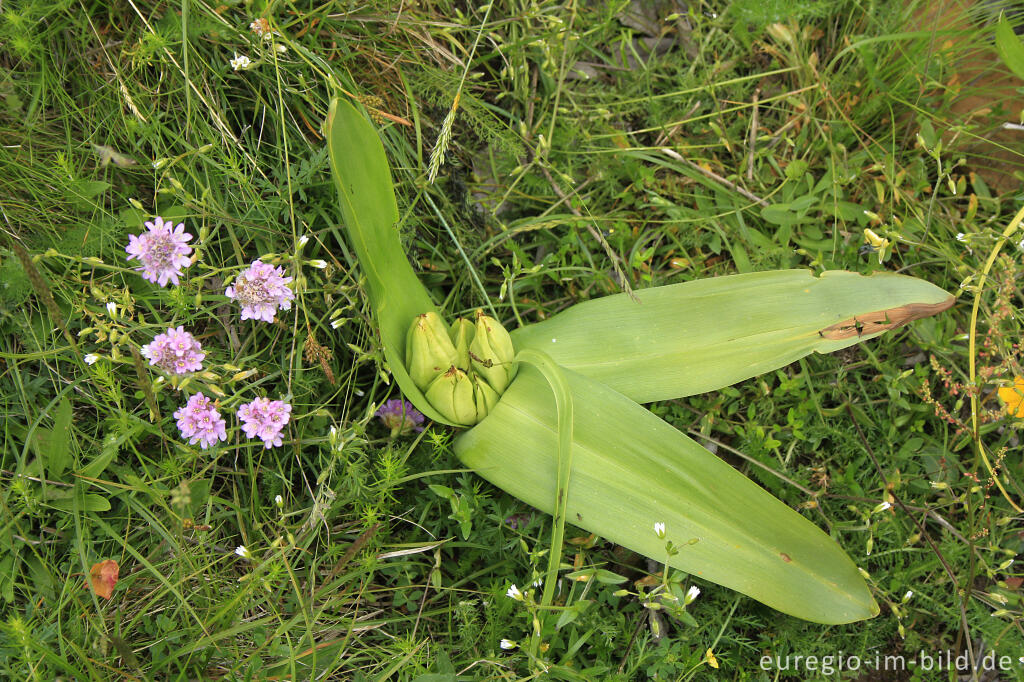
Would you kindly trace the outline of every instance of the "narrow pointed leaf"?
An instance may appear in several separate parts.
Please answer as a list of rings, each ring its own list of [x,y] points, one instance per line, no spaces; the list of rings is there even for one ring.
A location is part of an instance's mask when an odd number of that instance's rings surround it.
[[[668,561],[673,567],[744,593],[784,613],[820,623],[844,623],[875,616],[879,611],[857,569],[832,538],[711,453],[633,401],[586,377],[566,371],[574,405],[573,454],[567,504],[567,521],[651,558],[665,558],[665,540],[656,538],[653,523],[665,522],[667,538],[681,550]],[[495,485],[541,510],[552,513],[556,496],[556,457],[558,432],[551,390],[535,369],[525,366],[488,418],[458,438],[454,448],[461,460]]]
[[[379,325],[384,351],[392,373],[405,396],[423,413],[435,421],[451,424],[428,403],[407,372],[404,361],[406,333],[415,316],[436,309],[426,290],[410,266],[395,227],[399,218],[389,165],[377,131],[366,118],[344,100],[335,99],[330,106],[326,125],[329,157],[348,234],[366,278],[368,294]]]
[[[916,319],[950,308],[955,299],[945,291],[921,279],[887,273],[865,276],[845,271],[831,271],[817,277],[807,270],[785,270],[719,277],[635,291],[640,304],[621,294],[580,303],[542,322],[517,329],[512,335],[516,349],[533,348],[543,350],[559,365],[599,381],[638,402],[651,402],[714,390],[789,364],[813,352],[834,352]]]
[[[1017,36],[1011,23],[1005,15],[1001,15],[995,30],[995,44],[997,52],[1005,65],[1019,78],[1024,80],[1024,42]]]

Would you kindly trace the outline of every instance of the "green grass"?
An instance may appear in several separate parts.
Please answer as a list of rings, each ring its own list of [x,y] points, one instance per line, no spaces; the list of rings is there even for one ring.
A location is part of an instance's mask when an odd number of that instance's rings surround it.
[[[976,334],[978,436],[1014,503],[1022,503],[1021,420],[1007,418],[994,392],[1021,370],[1021,231],[1002,244],[1000,236],[1021,204],[1024,157],[1009,137],[987,147],[978,143],[1005,121],[1020,122],[1020,82],[996,89],[991,78],[954,79],[966,58],[999,68],[984,11],[959,30],[912,23],[912,8],[881,2],[736,2],[727,10],[696,2],[690,15],[629,18],[630,3],[506,2],[486,13],[462,3],[89,2],[27,0],[4,5],[0,19],[0,210],[0,429],[0,679],[527,679],[776,679],[758,668],[762,655],[904,655],[970,648],[1013,658],[1002,679],[1022,679],[1021,572],[1007,562],[1023,549],[1020,517],[996,487],[973,444],[969,337]],[[504,595],[509,583],[528,586],[546,567],[551,521],[462,468],[445,427],[393,440],[372,412],[394,393],[344,232],[321,131],[329,100],[344,93],[377,110],[398,193],[403,243],[435,298],[451,316],[489,305],[510,329],[606,293],[732,273],[790,267],[908,272],[961,295],[956,308],[833,356],[818,356],[722,391],[650,406],[823,527],[867,573],[882,614],[870,621],[828,628],[787,617],[708,582],[685,622],[652,616],[635,597],[614,597],[615,585],[563,583],[560,599],[585,606],[536,659],[498,647],[500,639],[524,640],[532,625],[526,610]],[[219,448],[203,451],[180,440],[172,416],[183,397],[132,354],[172,323],[195,332],[209,355],[188,388],[219,395],[225,416],[255,396],[286,397],[295,407],[284,447],[266,450],[235,431]],[[126,239],[156,214],[185,222],[200,255],[180,288],[143,282],[124,259]],[[273,324],[241,322],[224,282],[261,255],[295,276],[296,305]],[[660,566],[570,528],[565,558],[641,580]],[[120,579],[110,601],[82,587],[92,565],[107,558],[120,563]],[[892,241],[883,261],[861,250],[865,227]],[[456,96],[444,161],[430,184],[431,159]],[[998,245],[973,324],[970,313],[986,261]],[[266,42],[247,28],[262,15],[276,31]],[[990,117],[957,108],[970,95],[986,103]],[[251,57],[251,69],[232,71],[235,53]],[[790,670],[779,676],[814,680],[817,673]],[[705,665],[709,647],[722,667]],[[880,511],[888,492],[900,502]]]

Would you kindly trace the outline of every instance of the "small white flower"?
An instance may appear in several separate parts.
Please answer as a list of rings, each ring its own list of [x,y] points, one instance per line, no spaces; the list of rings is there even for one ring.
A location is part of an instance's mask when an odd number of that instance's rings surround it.
[[[330,325],[333,329],[337,329],[344,325],[346,321],[344,317],[339,317],[331,320]]]
[[[1024,240],[1021,240],[1018,244],[1018,248],[1022,251],[1024,251]]]
[[[299,239],[297,245],[299,249],[303,248],[307,244],[309,240],[309,235],[303,234]]]
[[[251,65],[251,61],[246,55],[239,55],[236,53],[234,57],[230,62],[232,69],[236,71],[246,69]]]
[[[696,586],[694,585],[688,589],[684,599],[684,604],[687,605],[695,601],[702,591]]]
[[[909,601],[913,596],[913,591],[909,590],[908,590],[903,597],[902,602],[905,603]]]
[[[511,584],[506,593],[507,597],[520,601],[524,600],[521,592],[517,586],[513,583]]]
[[[306,263],[313,268],[321,269],[325,269],[329,263],[323,260],[311,260]]]
[[[957,241],[961,242],[965,242],[967,241],[966,236],[964,233],[958,233],[955,237]]]
[[[665,523],[661,522],[656,522],[654,525],[654,531],[656,535],[659,539],[664,539],[666,534],[666,528]]]
[[[517,647],[517,643],[515,641],[507,639],[502,639],[500,642],[500,647],[504,650],[509,650],[513,649]]]
[[[872,513],[878,513],[890,509],[892,505],[889,501],[884,501],[879,504],[873,509]]]
[[[117,313],[117,306],[115,302],[107,302],[106,307],[108,314],[112,317],[116,317]]]
[[[95,363],[99,360],[100,356],[96,354],[91,353],[86,355],[85,355],[83,359],[86,364],[91,365]]]
[[[243,545],[239,545],[235,550],[235,554],[244,559],[251,559],[251,552]]]
[[[278,508],[282,508],[284,502],[283,497],[279,494],[275,496],[274,500],[275,504]]]
[[[533,582],[532,585],[537,588],[541,587],[543,583],[543,578],[539,578]]]
[[[277,44],[276,47],[277,52],[283,54],[287,52],[287,48],[285,45],[281,44]]]

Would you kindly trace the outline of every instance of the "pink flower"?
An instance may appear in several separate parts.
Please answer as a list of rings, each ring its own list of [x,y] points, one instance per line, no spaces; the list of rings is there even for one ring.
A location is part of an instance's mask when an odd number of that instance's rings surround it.
[[[287,286],[293,278],[284,276],[284,269],[255,260],[247,270],[243,271],[225,291],[228,298],[237,299],[242,306],[241,320],[252,319],[273,322],[277,309],[288,310],[294,297],[293,291]]]
[[[201,352],[201,344],[188,332],[184,331],[183,327],[169,328],[167,333],[156,335],[151,343],[141,348],[142,355],[149,359],[150,364],[170,373],[183,374],[194,371],[199,371],[202,367],[201,362],[205,357],[205,353]]]
[[[164,287],[169,281],[175,285],[179,285],[179,276],[183,274],[182,269],[190,264],[189,254],[193,251],[188,242],[193,235],[184,232],[184,224],[180,222],[172,232],[173,223],[158,216],[154,222],[144,222],[149,231],[138,235],[129,235],[129,244],[125,249],[128,254],[127,260],[138,259],[142,266],[135,270],[143,273],[143,278]]]
[[[188,438],[191,444],[199,443],[203,450],[215,444],[218,440],[223,441],[227,438],[225,420],[221,417],[212,400],[200,392],[190,397],[185,405],[174,413],[182,437]]]
[[[264,447],[268,449],[282,445],[281,432],[290,419],[291,405],[283,401],[277,400],[272,401],[267,398],[257,398],[251,402],[241,405],[236,413],[242,424],[242,429],[249,438],[259,438],[264,441]]]

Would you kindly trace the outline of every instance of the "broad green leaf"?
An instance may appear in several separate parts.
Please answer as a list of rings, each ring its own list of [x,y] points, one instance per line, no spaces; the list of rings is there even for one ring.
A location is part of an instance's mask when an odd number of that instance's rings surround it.
[[[887,273],[866,276],[844,271],[829,271],[817,277],[807,270],[784,270],[719,277],[635,291],[640,304],[621,294],[580,303],[546,320],[511,332],[516,349],[536,348],[546,352],[557,364],[605,384],[639,403],[662,400],[711,391],[783,366],[814,352],[828,353],[874,337],[889,328],[947,309],[954,301],[953,296],[923,280]]]
[[[1019,78],[1024,79],[1024,43],[1015,33],[1013,27],[1004,15],[1001,15],[995,30],[995,43],[998,54],[1007,67]]]
[[[571,523],[654,559],[666,559],[665,540],[658,539],[653,530],[655,522],[665,522],[667,537],[680,551],[666,561],[675,568],[744,593],[784,613],[820,623],[845,623],[875,616],[879,611],[856,567],[831,537],[717,457],[639,405],[597,381],[566,371],[575,407],[573,455],[566,514]],[[556,457],[558,433],[554,398],[545,380],[531,366],[525,366],[488,417],[456,440],[455,450],[460,459],[486,479],[529,504],[550,514],[556,499]]]
[[[423,413],[435,421],[447,424],[451,423],[431,407],[407,373],[404,362],[406,334],[415,316],[436,309],[426,290],[409,264],[396,229],[399,217],[390,170],[378,133],[368,120],[345,101],[336,98],[330,106],[326,126],[329,157],[350,242],[355,250],[366,278],[367,290],[380,330],[382,343],[390,369],[405,396]]]

